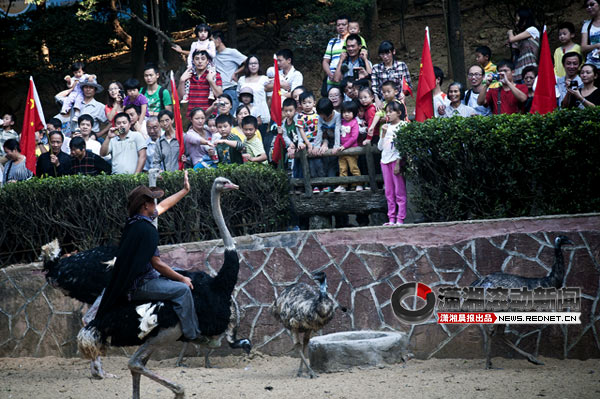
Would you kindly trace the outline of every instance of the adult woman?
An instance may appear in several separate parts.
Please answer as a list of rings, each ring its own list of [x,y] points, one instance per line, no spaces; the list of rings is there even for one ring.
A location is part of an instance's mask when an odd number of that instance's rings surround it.
[[[450,117],[457,116],[468,117],[478,114],[472,107],[465,105],[460,101],[464,99],[465,91],[461,83],[457,82],[453,82],[448,86],[448,90],[447,97],[450,102],[450,105],[441,105],[438,111],[441,117]]]
[[[208,116],[214,115],[216,109],[216,115],[220,115],[227,114],[234,116],[232,108],[233,108],[233,101],[229,94],[220,94],[210,107],[207,108],[205,112]]]
[[[342,103],[343,103],[343,96],[341,91],[339,87],[335,86],[334,86],[329,89],[328,93],[328,97],[329,99],[332,103],[334,107],[334,110],[340,112]]]
[[[267,126],[270,121],[270,113],[267,101],[266,91],[272,91],[272,88],[264,87],[269,84],[269,78],[263,74],[260,68],[260,64],[258,58],[254,55],[249,55],[244,64],[243,76],[240,77],[238,81],[238,98],[242,88],[249,87],[253,90],[253,107],[254,115],[258,117],[260,116],[261,124],[259,128],[264,135]]]
[[[183,160],[190,166],[196,168],[206,168],[215,166],[216,154],[212,140],[220,137],[217,133],[214,138],[210,132],[204,128],[206,116],[205,111],[198,106],[190,111],[190,116],[191,126],[184,136],[185,156]]]
[[[567,89],[567,94],[563,102],[568,104],[568,108],[573,108],[577,107],[582,109],[586,107],[591,107],[600,105],[600,91],[597,86],[598,84],[598,69],[595,65],[586,63],[582,67],[580,71],[580,77],[583,83],[583,87],[573,89],[569,87]]]
[[[537,68],[533,66],[528,66],[523,69],[522,75],[524,83],[528,89],[528,97],[523,106],[523,113],[529,113],[533,101],[534,91],[534,83],[537,76]]]
[[[508,45],[518,50],[518,55],[515,60],[515,71],[513,75],[513,80],[518,83],[523,79],[523,69],[527,66],[531,65],[537,67],[537,62],[540,39],[540,32],[535,26],[535,20],[532,11],[527,8],[519,8],[515,16],[515,23],[519,32],[516,36],[511,29],[507,32],[508,38]]]
[[[3,148],[6,154],[8,161],[4,166],[3,177],[4,184],[27,180],[33,177],[33,173],[28,169],[26,167],[26,157],[21,154],[21,150],[18,142],[14,139],[9,139],[3,144]]]
[[[116,114],[124,111],[123,103],[124,97],[124,87],[120,82],[116,81],[112,81],[108,86],[107,95],[107,102],[105,106],[105,113],[108,120],[114,128],[114,119]]]
[[[378,108],[383,107],[383,96],[381,90],[382,85],[387,81],[393,81],[398,88],[403,88],[403,79],[410,88],[411,84],[410,76],[407,65],[403,62],[395,60],[395,51],[393,43],[389,41],[384,41],[380,44],[378,52],[382,62],[373,66],[371,74],[372,90],[375,95],[375,103]],[[402,90],[399,90],[398,99],[402,101],[403,97]]]
[[[584,22],[581,32],[582,37],[581,42],[581,48],[583,52],[587,54],[586,58],[586,62],[594,65],[598,68],[600,68],[600,7],[599,0],[585,0],[584,5],[591,19]]]

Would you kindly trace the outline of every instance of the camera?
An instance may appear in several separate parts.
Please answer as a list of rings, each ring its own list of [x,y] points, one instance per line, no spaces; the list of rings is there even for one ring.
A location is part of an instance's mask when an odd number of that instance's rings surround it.
[[[354,68],[353,71],[353,77],[356,81],[357,80],[359,79],[359,75],[360,69],[358,68]]]
[[[226,102],[222,101],[217,102],[217,105],[220,106],[225,106],[226,104]]]
[[[124,127],[120,127],[119,129],[118,127],[118,131],[120,135],[125,133],[126,131]]]
[[[579,86],[578,82],[576,80],[572,80],[569,85],[570,89],[574,90],[578,88]]]
[[[499,81],[500,79],[500,74],[498,73],[491,73],[492,81]]]
[[[124,100],[126,96],[124,90],[119,90],[119,95],[121,98],[121,100]]]

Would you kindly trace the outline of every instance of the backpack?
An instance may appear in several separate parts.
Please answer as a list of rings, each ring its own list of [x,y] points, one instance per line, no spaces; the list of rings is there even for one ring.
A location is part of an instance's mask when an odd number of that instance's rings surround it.
[[[160,108],[161,110],[165,109],[164,101],[163,99],[163,95],[166,89],[160,85],[159,86],[159,92]],[[140,91],[141,94],[146,95],[147,90],[146,89],[145,87],[142,87]]]

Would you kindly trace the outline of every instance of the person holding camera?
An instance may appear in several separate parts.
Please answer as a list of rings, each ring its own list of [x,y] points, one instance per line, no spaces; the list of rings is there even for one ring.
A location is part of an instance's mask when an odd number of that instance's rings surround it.
[[[513,80],[514,64],[508,60],[502,60],[497,65],[497,74],[488,74],[484,79],[483,84],[487,89],[485,96],[479,95],[477,102],[479,106],[489,106],[494,114],[506,114],[521,113],[522,105],[527,99],[528,87],[524,84],[515,84]],[[490,84],[495,81],[499,82],[502,86],[498,88],[489,88]]]
[[[146,141],[140,133],[134,131],[130,131],[130,126],[131,122],[128,113],[122,112],[115,115],[115,127],[111,127],[108,132],[107,136],[101,147],[100,156],[104,157],[110,153],[112,161],[112,174],[132,174],[142,172],[146,159]]]
[[[346,39],[346,51],[341,53],[334,75],[334,79],[337,83],[344,77],[352,77],[356,80],[369,79],[372,71],[372,65],[367,56],[367,53],[362,51],[361,40],[360,36],[356,34],[350,34]]]
[[[584,84],[579,76],[579,72],[583,59],[582,55],[576,52],[566,52],[562,58],[562,64],[565,72],[565,76],[556,78],[556,89],[559,94],[558,103],[560,108],[567,108],[569,100],[564,101],[566,97],[568,88],[576,89]]]
[[[571,86],[567,87],[567,94],[564,100],[568,104],[566,108],[578,108],[583,109],[588,107],[592,107],[600,105],[600,91],[598,88],[598,80],[599,76],[598,69],[594,64],[587,63],[582,66],[580,73],[580,78],[583,83],[582,87],[575,88]]]

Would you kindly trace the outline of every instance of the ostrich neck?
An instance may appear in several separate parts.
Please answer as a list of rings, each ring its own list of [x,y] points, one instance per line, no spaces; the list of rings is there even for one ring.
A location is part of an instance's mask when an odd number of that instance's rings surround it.
[[[559,244],[555,249],[555,260],[549,277],[556,279],[558,283],[562,286],[562,282],[564,275],[564,264],[562,250]]]
[[[224,245],[227,250],[231,250],[235,249],[235,244],[233,239],[230,233],[224,220],[220,204],[221,191],[217,191],[214,186],[211,193],[211,204],[213,215],[219,229],[221,237],[223,240]]]

